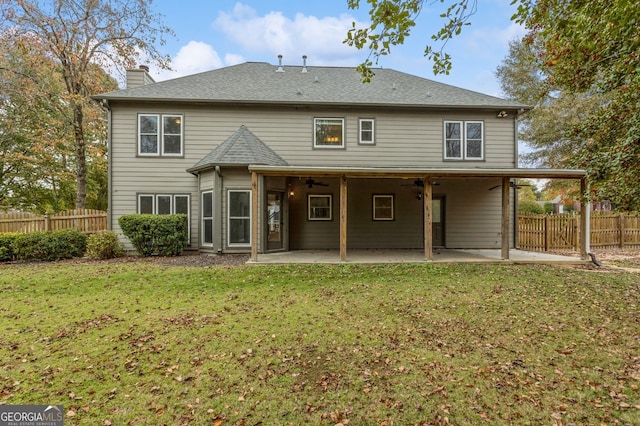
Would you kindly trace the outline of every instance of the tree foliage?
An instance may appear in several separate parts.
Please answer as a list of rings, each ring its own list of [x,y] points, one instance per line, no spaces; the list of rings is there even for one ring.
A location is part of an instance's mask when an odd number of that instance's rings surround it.
[[[385,56],[391,53],[392,47],[402,45],[415,25],[415,21],[422,10],[425,0],[366,0],[369,6],[370,26],[359,29],[354,21],[344,42],[359,49],[369,49],[369,55],[365,61],[357,67],[365,81],[370,81],[374,74],[371,68],[381,56]],[[448,74],[452,67],[452,57],[444,49],[448,41],[461,33],[463,28],[470,24],[470,20],[477,8],[477,0],[460,0],[451,3],[440,16],[444,21],[443,26],[430,37],[439,46],[435,48],[430,43],[425,46],[424,54],[428,59],[433,61],[434,74]],[[347,0],[348,8],[353,9],[360,8],[360,0]]]
[[[640,145],[640,35],[640,9],[632,1],[612,1],[567,2],[556,0],[537,1],[521,1],[514,19],[531,30],[523,42],[535,51],[535,63],[544,79],[544,89],[541,93],[542,107],[534,110],[533,117],[538,119],[538,128],[531,127],[532,134],[525,136],[526,140],[532,141],[542,149],[538,156],[544,158],[549,165],[582,168],[587,171],[593,198],[611,200],[621,210],[640,209]]]
[[[62,89],[56,92],[60,96],[52,102],[63,102],[68,112],[62,116],[65,120],[64,127],[69,129],[71,138],[64,140],[73,147],[75,186],[75,207],[85,207],[87,195],[88,154],[92,140],[95,136],[87,123],[94,119],[90,96],[111,89],[105,78],[95,78],[97,69],[123,69],[132,67],[141,56],[154,62],[161,68],[168,68],[169,58],[158,51],[156,45],[164,43],[164,36],[173,32],[161,23],[161,17],[151,12],[149,0],[56,0],[50,1],[28,0],[13,0],[0,4],[0,21],[3,37],[10,38],[12,46],[36,52],[38,56],[48,58],[56,63]],[[30,77],[35,85],[44,86],[37,73]],[[3,66],[5,73],[13,72],[10,68]]]

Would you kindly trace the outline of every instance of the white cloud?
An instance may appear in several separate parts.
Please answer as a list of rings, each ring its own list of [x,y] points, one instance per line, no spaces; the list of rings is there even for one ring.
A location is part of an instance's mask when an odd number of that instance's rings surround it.
[[[161,70],[156,73],[151,72],[155,80],[160,81],[198,73],[222,67],[224,64],[217,53],[212,46],[206,43],[198,41],[191,41],[180,49],[176,55],[172,60],[172,65],[173,71]]]
[[[262,16],[258,16],[255,10],[241,3],[237,3],[231,12],[220,12],[218,17],[213,24],[214,28],[224,33],[226,37],[238,45],[243,51],[261,55],[270,54],[275,62],[278,54],[283,54],[285,64],[301,63],[301,56],[306,54],[311,64],[334,65],[353,64],[358,62],[360,54],[357,50],[344,44],[343,41],[355,18],[345,14],[335,17],[326,17],[320,18],[299,13],[292,19],[285,16],[280,12],[270,12]]]

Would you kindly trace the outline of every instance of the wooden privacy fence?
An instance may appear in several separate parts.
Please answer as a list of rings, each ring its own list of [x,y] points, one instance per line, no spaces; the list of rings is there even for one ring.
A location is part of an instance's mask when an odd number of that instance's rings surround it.
[[[580,243],[580,215],[518,215],[518,235],[519,247],[524,250],[538,251],[575,250],[579,251]],[[636,214],[610,214],[592,213],[590,220],[590,248],[623,248],[640,247],[640,216]]]
[[[106,211],[86,209],[77,209],[58,213],[53,215],[40,215],[29,213],[14,213],[0,214],[0,233],[11,232],[17,232],[24,233],[40,231],[68,229],[75,229],[84,233],[93,233],[107,229],[107,215]]]

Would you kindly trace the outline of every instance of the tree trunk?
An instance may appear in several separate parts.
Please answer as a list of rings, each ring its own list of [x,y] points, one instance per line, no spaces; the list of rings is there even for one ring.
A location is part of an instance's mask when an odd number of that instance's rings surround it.
[[[74,116],[73,125],[76,153],[76,208],[78,209],[85,208],[86,204],[87,169],[86,164],[86,146],[83,128],[83,113],[82,106],[77,103],[73,103],[73,112]]]

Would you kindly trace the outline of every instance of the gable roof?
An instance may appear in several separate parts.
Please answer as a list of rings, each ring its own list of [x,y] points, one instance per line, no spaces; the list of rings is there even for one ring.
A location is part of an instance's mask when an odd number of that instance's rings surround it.
[[[415,107],[485,108],[531,109],[519,103],[441,83],[390,69],[373,69],[375,76],[370,83],[362,83],[360,73],[353,67],[322,67],[308,66],[304,68],[300,66],[276,66],[262,62],[249,62],[174,79],[99,95],[95,99],[141,101],[175,101],[213,103],[282,104],[304,105],[308,104]]]
[[[258,138],[243,124],[237,131],[221,144],[215,148],[187,171],[191,173],[194,173],[217,166],[239,166],[252,164],[256,164],[274,166],[286,166],[289,164],[266,145]]]

